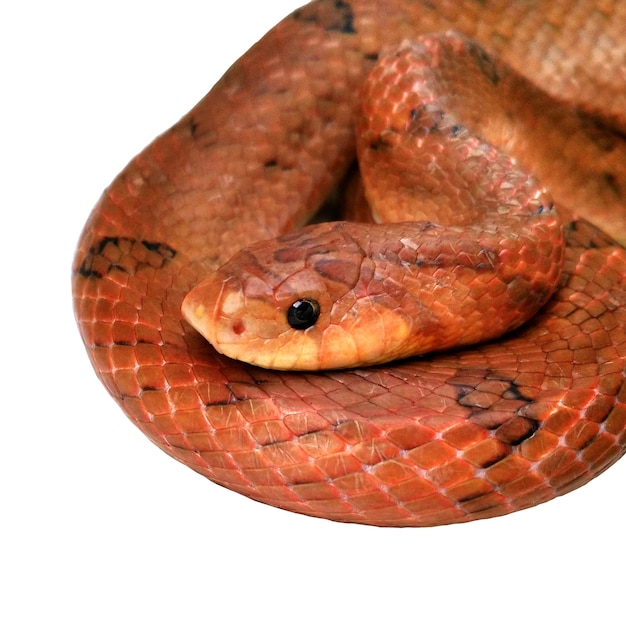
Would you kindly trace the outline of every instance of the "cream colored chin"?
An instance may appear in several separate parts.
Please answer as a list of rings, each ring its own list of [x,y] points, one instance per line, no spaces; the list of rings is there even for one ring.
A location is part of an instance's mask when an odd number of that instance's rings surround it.
[[[267,369],[280,370],[321,370],[318,341],[303,333],[295,336],[289,332],[285,335],[279,336],[273,339],[264,340],[258,337],[238,337],[236,341],[230,341],[225,337],[218,337],[215,347],[220,352],[228,357]]]

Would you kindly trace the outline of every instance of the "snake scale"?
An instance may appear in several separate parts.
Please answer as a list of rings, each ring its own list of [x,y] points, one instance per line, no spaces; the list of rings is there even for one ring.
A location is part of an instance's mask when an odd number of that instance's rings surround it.
[[[317,0],[292,13],[241,58],[197,106],[132,160],[103,194],[80,236],[72,273],[75,314],[85,346],[99,378],[134,424],[162,450],[214,482],[259,501],[296,512],[341,521],[386,526],[429,526],[493,517],[539,504],[584,484],[622,457],[626,440],[626,251],[617,241],[626,242],[626,42],[626,6],[621,2],[573,0],[553,2],[479,0]],[[315,372],[274,371],[235,361],[216,352],[181,316],[181,303],[189,290],[243,247],[296,229],[329,197],[353,166],[355,113],[362,81],[383,52],[423,34],[454,30],[483,46],[485,67],[497,56],[536,85],[536,95],[511,104],[510,119],[527,127],[528,153],[519,156],[550,190],[564,218],[565,258],[560,283],[554,295],[532,320],[505,337],[473,347],[367,367]],[[555,109],[543,103],[555,98]]]

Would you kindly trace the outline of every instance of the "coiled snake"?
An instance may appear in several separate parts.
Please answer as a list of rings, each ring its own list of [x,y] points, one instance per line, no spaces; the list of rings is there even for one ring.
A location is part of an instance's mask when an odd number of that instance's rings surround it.
[[[625,49],[626,4],[581,1],[557,2],[317,0],[291,14],[239,60],[196,107],[134,159],[103,194],[81,234],[73,268],[73,296],[80,331],[97,375],[131,420],[161,449],[211,480],[254,499],[297,512],[342,521],[391,526],[427,526],[496,516],[538,504],[582,485],[622,457],[626,435],[626,250],[615,240],[626,242]],[[354,161],[356,116],[364,79],[379,58],[392,56],[403,41],[449,41],[445,38],[420,39],[420,35],[451,30],[474,59],[475,70],[499,90],[511,80],[517,87],[506,95],[500,116],[508,125],[480,127],[479,133],[515,145],[515,158],[549,189],[564,223],[565,257],[557,290],[533,319],[502,338],[472,347],[367,367],[300,372],[264,369],[222,356],[181,317],[181,305],[188,292],[240,249],[302,225],[344,178]],[[444,265],[457,257],[454,242],[442,253],[404,265]],[[429,107],[429,135],[440,135],[447,109]],[[483,89],[466,98],[482,114],[490,113],[491,99]],[[367,143],[379,155],[388,146],[391,123],[384,119],[383,133]],[[325,267],[333,279],[344,266],[341,247]],[[447,130],[456,137],[475,121],[461,119]],[[548,218],[554,211],[543,200],[531,213]],[[535,261],[551,255],[552,246],[526,256]],[[486,327],[500,319],[495,309],[488,309]],[[439,227],[425,214],[429,232]],[[410,123],[421,115],[409,106]],[[280,260],[295,258],[282,249]],[[479,240],[478,256],[488,248]]]

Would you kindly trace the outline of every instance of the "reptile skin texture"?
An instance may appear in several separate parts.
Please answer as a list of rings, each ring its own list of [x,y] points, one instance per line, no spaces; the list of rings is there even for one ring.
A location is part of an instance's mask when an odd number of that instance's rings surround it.
[[[216,483],[254,499],[295,512],[341,521],[386,526],[431,526],[494,517],[539,504],[583,485],[622,457],[626,440],[626,252],[619,242],[626,243],[626,75],[626,3],[563,0],[558,2],[317,0],[288,16],[234,65],[200,103],[128,164],[99,200],[82,232],[73,267],[72,283],[76,320],[97,375],[131,421],[163,451]],[[277,371],[248,365],[219,354],[181,317],[181,303],[189,291],[243,247],[299,228],[344,178],[356,158],[355,121],[364,78],[381,54],[421,34],[454,30],[482,46],[486,67],[505,62],[534,85],[530,97],[513,98],[506,116],[523,139],[516,159],[548,188],[564,221],[565,250],[562,274],[556,292],[534,318],[503,338],[473,347],[375,366],[316,372]],[[477,107],[488,108],[478,95]]]

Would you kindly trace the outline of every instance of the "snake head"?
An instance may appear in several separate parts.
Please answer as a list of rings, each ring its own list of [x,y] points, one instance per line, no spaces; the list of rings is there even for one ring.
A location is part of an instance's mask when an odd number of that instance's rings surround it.
[[[271,241],[259,243],[242,251],[193,289],[184,299],[182,310],[184,318],[212,344],[217,351],[233,358],[266,368],[310,370],[343,368],[389,360],[395,357],[394,346],[402,343],[410,329],[398,303],[390,306],[388,293],[375,279],[370,261],[350,233],[352,226],[346,223],[314,225]]]
[[[183,301],[182,312],[187,321],[210,342],[217,351],[238,360],[270,369],[318,370],[365,366],[493,339],[513,329],[532,317],[550,296],[561,272],[562,230],[553,208],[526,216],[512,216],[515,235],[507,239],[499,228],[449,227],[427,222],[364,225],[346,222],[318,224],[241,251],[191,291]],[[553,234],[538,248],[534,232]]]

